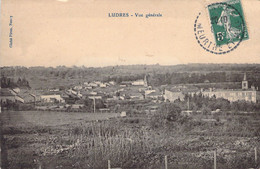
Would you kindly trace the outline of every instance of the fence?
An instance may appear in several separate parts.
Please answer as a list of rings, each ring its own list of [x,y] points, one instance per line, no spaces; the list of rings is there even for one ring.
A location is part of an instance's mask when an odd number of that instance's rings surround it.
[[[213,162],[214,160],[213,164],[213,168],[216,169],[217,169],[217,150],[216,150],[214,151],[213,152]],[[257,166],[258,164],[257,147],[254,148],[255,165],[255,166],[251,166],[257,169],[260,167],[260,166]],[[168,169],[168,156],[166,156],[168,155],[164,156],[164,168],[167,169]],[[118,168],[111,168],[111,162],[112,161],[108,160],[108,169],[123,169],[121,168],[116,167]]]

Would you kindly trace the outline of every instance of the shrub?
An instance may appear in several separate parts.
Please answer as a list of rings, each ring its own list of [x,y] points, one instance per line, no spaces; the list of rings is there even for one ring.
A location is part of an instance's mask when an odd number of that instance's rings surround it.
[[[207,107],[204,106],[202,109],[202,114],[206,115],[211,114],[211,110]]]
[[[175,103],[163,103],[160,107],[158,111],[152,116],[151,121],[151,125],[153,128],[157,128],[171,126],[174,124],[181,124],[181,125],[189,121],[190,118],[181,114],[181,108]]]

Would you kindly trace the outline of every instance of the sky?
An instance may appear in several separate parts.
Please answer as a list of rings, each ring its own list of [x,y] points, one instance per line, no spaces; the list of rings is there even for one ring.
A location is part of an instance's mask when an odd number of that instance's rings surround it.
[[[211,54],[200,47],[195,38],[194,31],[194,22],[199,12],[206,13],[206,4],[211,2],[208,0],[112,0],[107,1],[103,0],[1,0],[0,56],[0,66],[56,66],[60,65],[71,66],[75,65],[80,66],[95,67],[117,65],[142,64],[152,64],[171,65],[193,63],[260,63],[260,37],[258,16],[260,16],[260,1],[256,0],[242,0],[242,4],[249,35],[249,40],[242,41],[238,48],[228,54],[222,55]],[[108,13],[126,13],[133,14],[161,13],[162,17],[155,18],[135,17],[108,17]],[[12,27],[12,48],[9,47],[9,36],[11,27]],[[12,26],[8,25],[12,15]]]

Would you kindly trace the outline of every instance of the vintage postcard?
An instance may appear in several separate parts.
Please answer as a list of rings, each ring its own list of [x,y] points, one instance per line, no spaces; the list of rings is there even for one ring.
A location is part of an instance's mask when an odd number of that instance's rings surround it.
[[[239,169],[260,168],[260,23],[258,17],[260,13],[260,0],[91,0],[0,0],[0,70],[1,74],[0,99],[0,169],[158,169]]]

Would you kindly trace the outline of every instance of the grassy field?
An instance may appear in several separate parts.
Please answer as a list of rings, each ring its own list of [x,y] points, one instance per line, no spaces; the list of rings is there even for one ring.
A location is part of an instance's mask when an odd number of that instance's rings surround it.
[[[71,137],[71,135],[77,133],[77,130],[89,124],[94,121],[95,122],[112,118],[119,116],[119,114],[113,113],[95,113],[97,114],[89,113],[82,113],[54,112],[48,111],[44,112],[40,111],[33,111],[23,112],[10,111],[6,112],[2,112],[0,115],[1,119],[1,133],[3,145],[3,150],[5,150],[3,159],[4,159],[3,163],[8,163],[8,168],[34,168],[39,165],[38,162],[38,152],[42,154],[41,150],[49,143],[51,139],[56,139],[64,136],[67,140],[68,132]],[[60,139],[61,141],[64,139]]]
[[[0,114],[1,118],[1,123],[3,147],[2,159],[4,160],[6,167],[11,169],[28,168],[42,168],[51,169],[58,168],[69,169],[73,168],[84,169],[107,169],[107,160],[110,160],[112,167],[120,167],[124,169],[164,169],[164,156],[168,155],[168,169],[206,169],[213,168],[213,151],[217,149],[217,167],[223,169],[243,169],[253,167],[256,165],[254,161],[254,147],[260,148],[260,138],[258,132],[260,121],[260,116],[242,115],[219,116],[220,119],[214,122],[197,121],[203,119],[217,118],[212,116],[196,117],[196,120],[181,125],[173,123],[157,128],[153,128],[155,122],[143,115],[135,115],[125,118],[112,118],[119,116],[119,114],[107,113],[100,114],[86,113],[48,112],[4,112]]]
[[[68,112],[63,112],[41,111],[29,111],[25,112],[21,111],[17,112],[16,111],[10,112],[3,112],[2,114],[3,124],[6,126],[27,127],[32,126],[39,126],[46,127],[57,126],[66,125],[70,124],[70,125],[82,123],[86,123],[91,121],[100,120],[105,120],[110,118],[113,117],[119,116],[119,114],[113,113],[90,113]]]

